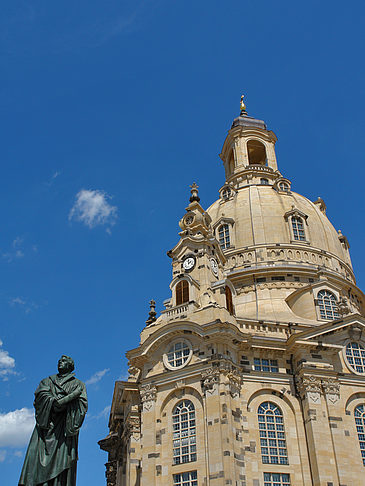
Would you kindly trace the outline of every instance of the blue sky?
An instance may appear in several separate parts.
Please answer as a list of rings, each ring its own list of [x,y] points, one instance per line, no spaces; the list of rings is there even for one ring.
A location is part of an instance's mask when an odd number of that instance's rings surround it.
[[[55,372],[58,357],[64,353],[75,357],[77,376],[88,383],[89,414],[80,436],[78,486],[103,485],[105,456],[96,443],[107,434],[107,415],[115,380],[126,375],[125,351],[137,346],[148,312],[148,300],[156,298],[158,311],[169,294],[171,267],[166,253],[178,240],[178,222],[188,202],[190,183],[199,183],[202,206],[210,206],[224,182],[224,171],[218,155],[233,118],[239,114],[240,95],[243,91],[249,114],[262,118],[278,136],[277,155],[280,172],[292,181],[292,189],[314,200],[320,195],[326,202],[329,219],[348,237],[359,286],[365,289],[365,264],[363,256],[365,88],[363,2],[222,1],[97,1],[59,2],[3,0],[0,19],[0,103],[1,107],[0,250],[1,283],[0,292],[0,476],[5,486],[17,484],[32,423],[32,396],[40,379]]]

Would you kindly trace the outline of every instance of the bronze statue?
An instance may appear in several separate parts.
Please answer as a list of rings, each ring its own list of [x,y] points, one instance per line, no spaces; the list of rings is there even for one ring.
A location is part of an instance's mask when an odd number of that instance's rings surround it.
[[[73,375],[74,363],[72,358],[63,355],[58,362],[58,374],[47,377],[41,381],[35,393],[35,399],[34,403],[36,424],[30,440],[18,486],[76,486],[76,467],[78,458],[77,449],[79,432],[87,411],[87,398],[85,385]]]

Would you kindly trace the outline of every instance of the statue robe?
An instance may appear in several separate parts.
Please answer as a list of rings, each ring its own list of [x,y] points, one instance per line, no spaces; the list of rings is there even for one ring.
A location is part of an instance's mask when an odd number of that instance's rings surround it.
[[[76,378],[72,372],[66,375],[53,375],[41,381],[35,393],[35,399],[34,403],[36,423],[28,448],[18,486],[76,486],[76,468],[78,457],[78,434],[84,419],[87,409],[87,398],[85,384]],[[55,401],[66,396],[75,391],[79,386],[82,390],[81,395],[65,405],[63,410],[57,412],[53,406]]]

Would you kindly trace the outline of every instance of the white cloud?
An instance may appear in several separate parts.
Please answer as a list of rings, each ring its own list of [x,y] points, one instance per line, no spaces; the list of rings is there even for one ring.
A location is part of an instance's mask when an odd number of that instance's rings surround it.
[[[35,424],[34,411],[27,408],[17,409],[0,415],[0,447],[22,447],[28,444],[30,436]]]
[[[86,385],[90,385],[94,384],[98,382],[103,378],[106,373],[110,371],[110,369],[105,369],[95,373],[87,380],[85,382]]]
[[[5,450],[0,450],[0,463],[5,461],[6,455],[7,455]]]
[[[101,225],[106,225],[110,226],[114,225],[117,217],[117,207],[109,204],[108,200],[111,197],[102,191],[96,190],[89,190],[81,189],[76,195],[76,200],[69,214],[69,220],[75,220],[84,223],[87,227],[92,228]]]
[[[3,343],[0,339],[0,378],[4,381],[8,380],[8,375],[13,374],[15,374],[14,367],[15,369],[15,362],[14,358],[11,357],[8,352],[3,349],[2,348]]]

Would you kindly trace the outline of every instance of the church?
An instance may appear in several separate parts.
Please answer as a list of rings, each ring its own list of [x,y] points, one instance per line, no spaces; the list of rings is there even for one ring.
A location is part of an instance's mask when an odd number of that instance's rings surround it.
[[[168,252],[172,267],[169,297],[164,303],[164,309],[158,316],[153,301],[137,347],[127,352],[129,367],[129,380],[115,382],[109,422],[109,434],[98,443],[107,454],[106,485],[112,486],[365,486],[365,296],[357,286],[351,262],[347,237],[333,227],[326,215],[326,204],[320,197],[313,202],[292,190],[291,182],[279,171],[275,151],[276,136],[263,121],[248,115],[242,96],[240,115],[234,119],[221,152],[225,175],[218,199],[207,210],[201,206],[197,184],[192,184],[189,204],[179,223],[181,230],[176,246]]]

